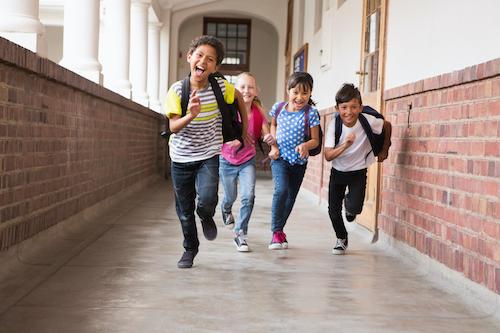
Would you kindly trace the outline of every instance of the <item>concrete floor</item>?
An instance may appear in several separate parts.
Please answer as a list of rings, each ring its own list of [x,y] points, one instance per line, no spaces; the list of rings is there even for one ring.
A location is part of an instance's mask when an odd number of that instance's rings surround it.
[[[238,253],[232,243],[232,232],[220,226],[218,237],[213,243],[201,238],[200,252],[192,269],[179,270],[176,264],[182,252],[180,226],[176,217],[170,184],[161,182],[112,206],[99,216],[82,216],[86,224],[70,222],[1,255],[2,269],[0,273],[0,332],[121,332],[308,332],[499,332],[500,328],[492,317],[464,305],[459,298],[436,287],[419,270],[390,255],[380,245],[372,246],[368,232],[350,223],[349,253],[343,257],[330,254],[334,239],[326,208],[317,205],[307,192],[301,192],[286,228],[290,249],[282,251],[268,251],[272,182],[266,179],[258,179],[256,205],[249,229],[251,253]],[[219,208],[216,217],[220,225]]]

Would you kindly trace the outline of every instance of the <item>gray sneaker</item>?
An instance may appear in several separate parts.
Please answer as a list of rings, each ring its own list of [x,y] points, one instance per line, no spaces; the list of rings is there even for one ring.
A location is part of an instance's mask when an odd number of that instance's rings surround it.
[[[337,255],[341,255],[345,254],[345,252],[348,246],[348,240],[347,238],[345,239],[337,239],[336,244],[332,251],[333,254]]]
[[[223,222],[226,227],[230,229],[233,229],[235,224],[235,220],[233,215],[232,212],[227,212],[222,211]]]
[[[235,244],[238,251],[241,252],[249,252],[250,250],[248,245],[246,239],[244,239],[242,235],[237,235],[234,239],[234,244]]]

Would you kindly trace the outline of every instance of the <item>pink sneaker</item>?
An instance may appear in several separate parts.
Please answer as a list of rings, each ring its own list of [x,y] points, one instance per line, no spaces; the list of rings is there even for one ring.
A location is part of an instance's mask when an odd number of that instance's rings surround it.
[[[275,250],[282,249],[282,231],[277,231],[273,233],[272,239],[268,247],[271,250]]]
[[[288,247],[288,243],[286,238],[286,234],[282,231],[280,232],[281,244],[282,249],[287,249]]]

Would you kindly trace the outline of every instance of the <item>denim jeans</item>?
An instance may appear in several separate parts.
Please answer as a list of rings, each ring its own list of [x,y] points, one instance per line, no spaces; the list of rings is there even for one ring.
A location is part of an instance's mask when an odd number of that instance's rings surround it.
[[[344,204],[346,209],[351,213],[356,215],[362,212],[364,202],[366,187],[366,177],[367,169],[346,172],[338,171],[332,168],[330,178],[329,187],[328,210],[331,222],[338,239],[346,239],[348,234],[342,217],[342,202],[345,200]],[[348,189],[348,195],[345,194],[346,189]]]
[[[176,207],[176,211],[180,221],[184,238],[183,246],[187,250],[198,250],[199,242],[197,232],[195,217],[195,199],[198,198],[197,203],[196,212],[202,220],[213,218],[218,200],[218,188],[219,176],[218,172],[219,162],[219,156],[217,155],[209,159],[200,161],[183,163],[171,162],[171,169],[172,181],[174,189]]]
[[[281,158],[271,161],[271,167],[274,186],[274,190],[272,202],[272,216],[271,227],[273,232],[278,231],[282,231],[291,212],[301,185],[306,170],[307,164],[301,165],[298,164],[292,165]]]
[[[235,233],[238,234],[243,233],[243,235],[247,235],[248,229],[248,223],[254,206],[255,196],[256,169],[255,162],[255,157],[240,165],[234,165],[230,163],[221,156],[219,172],[221,181],[224,189],[224,196],[221,205],[222,211],[227,213],[231,212],[233,204],[237,198],[238,184],[239,183],[240,189],[241,205],[238,219],[235,224]]]

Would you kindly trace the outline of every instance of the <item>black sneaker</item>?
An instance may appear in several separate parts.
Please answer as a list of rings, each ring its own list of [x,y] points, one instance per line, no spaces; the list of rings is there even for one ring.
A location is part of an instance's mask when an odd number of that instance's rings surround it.
[[[182,256],[180,260],[178,262],[177,266],[182,269],[183,268],[191,268],[193,265],[193,261],[198,251],[193,251],[195,250],[191,251],[185,251]]]
[[[349,222],[353,222],[355,220],[356,216],[356,214],[353,214],[346,210],[345,211],[345,216],[347,221]]]
[[[201,219],[202,229],[203,229],[203,233],[206,239],[210,241],[215,239],[217,236],[217,227],[212,217],[205,219]]]
[[[226,227],[230,229],[233,229],[235,224],[234,216],[233,216],[232,212],[227,212],[222,211],[223,222]]]
[[[348,246],[348,240],[347,238],[345,239],[337,239],[336,244],[332,251],[333,254],[337,255],[341,255],[345,254],[345,252]]]

